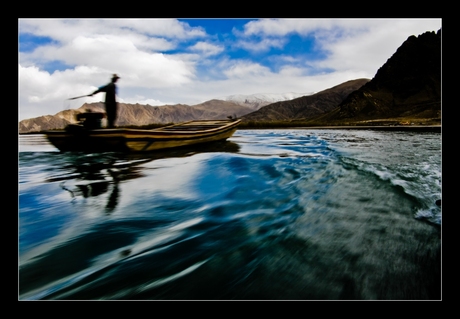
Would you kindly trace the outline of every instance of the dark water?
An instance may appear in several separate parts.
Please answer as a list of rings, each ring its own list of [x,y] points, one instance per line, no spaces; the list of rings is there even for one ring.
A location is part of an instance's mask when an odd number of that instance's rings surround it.
[[[239,130],[227,142],[198,149],[180,150],[143,155],[60,153],[40,135],[19,136],[19,252],[19,300],[25,300],[325,300],[441,300],[441,207],[435,203],[441,196],[441,133],[332,130]]]

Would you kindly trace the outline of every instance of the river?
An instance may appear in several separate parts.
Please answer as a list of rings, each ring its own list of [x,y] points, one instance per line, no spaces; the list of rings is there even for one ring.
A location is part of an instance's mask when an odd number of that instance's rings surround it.
[[[268,129],[263,130],[239,130],[224,143],[141,155],[113,153],[86,154],[82,153],[61,153],[47,142],[44,135],[20,135],[18,159],[18,300],[441,300],[441,133],[430,132],[356,130]]]

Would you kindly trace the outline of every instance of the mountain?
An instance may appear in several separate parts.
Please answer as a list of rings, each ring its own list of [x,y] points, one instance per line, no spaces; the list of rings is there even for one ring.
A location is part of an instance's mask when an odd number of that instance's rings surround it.
[[[233,95],[217,99],[210,100],[196,105],[191,106],[183,104],[155,106],[136,104],[119,103],[119,112],[116,125],[121,126],[140,126],[155,123],[165,124],[200,119],[225,119],[229,116],[235,116],[240,117],[256,110],[263,106],[274,102],[293,98],[302,95],[298,93],[285,93],[283,94],[265,94],[243,95]],[[76,123],[76,114],[84,112],[89,109],[93,112],[105,112],[103,102],[86,104],[85,102],[80,108],[61,111],[53,115],[49,115],[23,120],[19,122],[19,133],[26,133],[63,128],[67,125]]]
[[[441,29],[437,32],[426,32],[417,37],[413,35],[408,38],[377,72],[373,79],[351,94],[339,104],[337,108],[327,114],[316,118],[314,122],[328,124],[335,123],[348,124],[352,122],[374,122],[392,119],[398,119],[402,121],[408,121],[405,119],[414,119],[426,121],[436,121],[440,123],[441,117]]]
[[[230,95],[219,99],[226,101],[233,102],[233,103],[248,107],[255,111],[262,107],[276,102],[290,100],[303,96],[314,94],[312,93],[299,93],[290,92],[281,94],[271,93],[263,93],[248,95]]]
[[[335,108],[341,102],[352,92],[358,89],[370,80],[368,79],[358,79],[345,82],[341,84],[314,94],[300,97],[290,100],[277,102],[263,107],[256,111],[243,116],[242,117],[243,122],[258,121],[275,121],[298,120],[312,117],[329,112]]]
[[[251,106],[247,106],[238,104],[231,101],[225,101],[214,99],[197,105],[192,106],[194,109],[201,112],[197,119],[225,119],[229,116],[234,116],[239,117],[252,111]]]
[[[155,106],[136,104],[119,103],[119,112],[116,126],[140,126],[155,123],[165,124],[170,123],[174,123],[191,120],[204,119],[225,119],[229,116],[235,116],[239,117],[252,111],[252,108],[234,103],[229,101],[215,100],[211,100],[203,103],[192,106],[180,104],[172,105]],[[80,108],[61,111],[54,115],[49,115],[23,120],[19,122],[19,133],[39,132],[44,130],[61,129],[70,124],[76,123],[76,114],[90,110],[93,112],[104,112],[104,105],[101,101],[97,103],[83,104]]]
[[[249,108],[225,101],[217,100],[212,100],[192,106],[181,104],[172,105],[154,106],[135,104],[129,104],[119,103],[119,113],[117,121],[117,126],[124,126],[133,125],[137,126],[155,123],[165,124],[168,123],[175,123],[185,121],[203,119],[225,119],[229,116],[236,114],[238,115],[250,112]]]

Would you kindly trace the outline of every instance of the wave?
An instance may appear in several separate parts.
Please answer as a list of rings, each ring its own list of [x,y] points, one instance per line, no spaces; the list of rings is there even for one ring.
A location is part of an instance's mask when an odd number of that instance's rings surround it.
[[[418,167],[411,165],[402,165],[395,169],[379,163],[371,163],[357,159],[344,156],[341,156],[340,159],[345,168],[351,169],[355,169],[359,171],[373,175],[381,181],[388,182],[393,188],[397,192],[401,193],[414,202],[414,217],[418,219],[422,219],[430,222],[436,225],[441,225],[442,219],[440,206],[436,204],[436,201],[441,198],[441,193],[440,186],[437,182],[438,175],[435,170],[426,170],[429,166],[422,164]],[[430,174],[431,178],[426,177]]]

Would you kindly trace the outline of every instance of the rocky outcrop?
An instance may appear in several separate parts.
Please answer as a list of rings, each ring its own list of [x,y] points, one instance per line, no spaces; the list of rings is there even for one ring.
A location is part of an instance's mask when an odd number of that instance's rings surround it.
[[[38,132],[49,129],[56,128],[64,127],[72,122],[55,116],[50,115],[46,115],[35,118],[23,120],[19,122],[19,133],[23,133]]]

